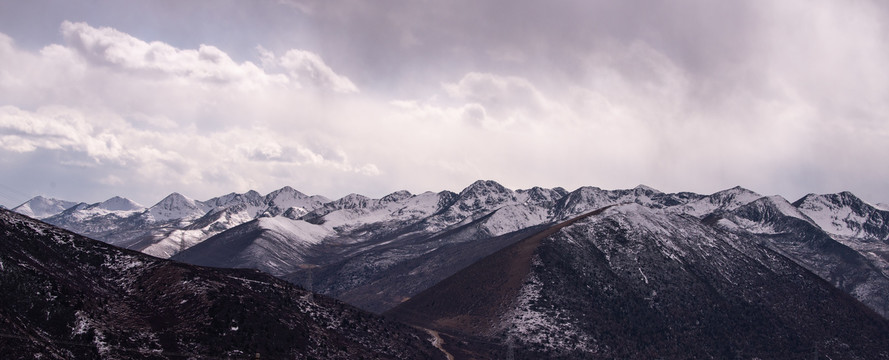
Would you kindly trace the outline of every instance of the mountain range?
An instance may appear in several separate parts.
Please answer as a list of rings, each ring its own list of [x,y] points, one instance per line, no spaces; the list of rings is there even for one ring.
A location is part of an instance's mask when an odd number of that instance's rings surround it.
[[[889,310],[889,212],[847,193],[821,195],[809,194],[791,204],[779,196],[762,196],[741,186],[708,195],[689,193],[667,194],[645,186],[624,190],[605,190],[593,187],[582,187],[570,192],[560,188],[546,189],[538,187],[512,191],[493,181],[477,181],[458,193],[447,191],[416,194],[401,190],[376,200],[355,193],[333,201],[318,195],[308,196],[288,186],[264,196],[254,191],[195,201],[175,192],[149,208],[117,196],[95,205],[37,197],[13,209],[89,237],[156,256],[207,266],[255,268],[380,313],[469,264],[517,240],[524,233],[537,226],[555,223],[607,205],[636,202],[646,208],[689,215],[746,236],[753,236],[861,300],[886,317]],[[305,282],[310,273],[312,284]]]
[[[458,193],[447,191],[413,194],[402,190],[375,200],[355,193],[333,201],[320,196],[308,196],[287,187],[264,196],[254,191],[198,201],[174,193],[148,209],[120,197],[96,204],[76,204],[58,211],[64,202],[38,197],[12,210],[43,215],[42,220],[121,247],[196,265],[260,270],[302,287],[415,326],[439,331],[445,348],[459,358],[503,358],[506,350],[515,358],[557,357],[568,358],[609,357],[629,358],[746,357],[809,358],[820,353],[835,358],[889,358],[886,339],[889,304],[889,214],[882,205],[872,205],[847,192],[821,195],[810,194],[793,202],[737,187],[710,194],[666,193],[644,186],[622,190],[605,190],[594,187],[511,190],[493,181],[477,181]]]

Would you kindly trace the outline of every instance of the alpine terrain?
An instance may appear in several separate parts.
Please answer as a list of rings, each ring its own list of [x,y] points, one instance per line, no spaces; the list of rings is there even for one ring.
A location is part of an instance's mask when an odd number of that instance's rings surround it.
[[[402,190],[377,199],[353,193],[337,200],[305,195],[289,187],[264,195],[254,191],[198,201],[174,193],[148,209],[118,197],[99,204],[79,204],[66,208],[25,204],[13,210],[41,208],[44,221],[123,247],[199,266],[257,269],[302,287],[438,334],[435,342],[457,358],[815,358],[889,358],[889,213],[884,206],[871,204],[848,192],[821,195],[811,194],[792,202],[778,196],[763,196],[740,186],[707,195],[688,192],[666,193],[641,185],[632,189],[607,190],[594,187],[511,190],[493,181],[477,181],[459,192],[444,191],[413,194]]]
[[[58,359],[235,359],[239,358],[288,359],[409,359],[444,358],[444,354],[433,346],[429,333],[383,319],[324,296],[314,295],[288,283],[254,270],[211,269],[178,263],[111,246],[5,210],[0,210],[0,348],[5,359],[43,358]]]
[[[394,319],[476,340],[445,342],[445,348],[456,354],[526,358],[640,358],[814,358],[819,357],[868,359],[889,357],[889,322],[847,294],[752,237],[740,236],[726,229],[710,226],[691,216],[647,207],[633,203],[603,208],[556,225],[505,248],[464,269],[387,312]],[[479,353],[477,343],[499,344]]]

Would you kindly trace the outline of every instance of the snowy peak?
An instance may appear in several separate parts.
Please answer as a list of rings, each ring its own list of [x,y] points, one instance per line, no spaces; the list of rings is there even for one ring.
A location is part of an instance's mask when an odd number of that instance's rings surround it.
[[[301,219],[309,222],[321,224],[325,222],[324,217],[334,212],[342,210],[350,210],[365,209],[372,206],[378,202],[363,195],[352,193],[334,201],[325,204],[301,217]]]
[[[776,195],[774,196],[762,197],[756,200],[736,208],[726,215],[734,224],[749,232],[762,234],[767,233],[777,233],[798,230],[786,228],[788,218],[794,218],[804,221],[812,226],[818,226],[810,218],[801,212],[784,198]]]
[[[414,195],[409,192],[405,190],[400,190],[387,195],[383,197],[380,201],[382,203],[387,203],[398,202],[409,198]]]
[[[741,205],[745,204],[760,198],[762,196],[757,193],[739,186],[737,186],[729,189],[717,192],[709,196],[710,203],[720,205],[720,209],[729,210],[736,208]]]
[[[684,212],[699,217],[703,217],[718,211],[730,211],[761,198],[762,196],[754,192],[739,186],[718,192],[691,202],[679,208],[679,212]]]
[[[559,220],[565,220],[575,215],[598,209],[606,205],[614,204],[616,202],[609,195],[608,191],[603,190],[597,187],[585,186],[573,191],[561,198],[555,206],[555,212]]]
[[[643,184],[638,185],[631,190],[633,190],[638,193],[651,195],[656,194],[661,194],[662,192],[658,190]]]
[[[808,216],[825,231],[834,235],[854,237],[876,238],[882,240],[889,238],[889,212],[878,209],[862,200],[849,192],[840,192],[842,193],[821,195],[811,194],[805,196],[793,204],[804,214]]]
[[[52,198],[48,198],[41,196],[37,196],[12,209],[12,211],[34,218],[41,219],[49,217],[60,213],[69,208],[78,204],[77,202],[74,202]]]
[[[306,195],[295,189],[290,186],[285,186],[280,189],[274,191],[268,194],[267,196],[271,196],[275,194],[282,193],[292,193],[301,194],[302,196],[306,196]]]
[[[460,197],[469,198],[475,198],[493,194],[511,195],[513,192],[495,181],[489,180],[478,180],[461,191]]]
[[[204,215],[207,210],[201,204],[181,194],[174,192],[169,195],[149,209],[146,213],[150,221],[163,222],[176,219],[194,219]]]
[[[834,194],[823,194],[821,195],[810,193],[795,202],[794,205],[801,208],[821,209],[824,208],[838,208],[847,207],[856,209],[859,212],[866,211],[862,209],[871,206],[850,192],[845,191]]]
[[[102,209],[110,211],[119,211],[126,212],[141,211],[145,210],[145,207],[128,199],[116,196],[95,205],[95,208]]]
[[[341,209],[354,209],[365,208],[369,206],[373,201],[368,197],[363,195],[352,193],[341,198],[333,202],[328,204],[333,208],[338,210]]]
[[[551,207],[561,198],[569,193],[561,187],[559,187],[552,189],[548,189],[535,186],[527,190],[518,190],[515,192],[527,197],[526,201],[527,203],[540,206]]]
[[[290,215],[284,215],[291,218],[294,216],[298,217],[316,209],[320,208],[331,200],[321,196],[308,196],[288,186],[272,192],[265,196],[264,202],[268,207],[261,216],[277,216],[286,213]]]
[[[285,186],[266,195],[265,201],[269,203],[273,203],[277,201],[282,201],[287,200],[308,198],[308,196],[303,193],[296,190],[289,186]]]
[[[260,204],[263,202],[264,198],[259,192],[252,190],[247,191],[243,196],[245,200],[249,203],[254,204]]]
[[[264,204],[264,197],[259,193],[253,190],[251,190],[243,194],[231,193],[204,201],[203,203],[213,208],[219,209],[242,204],[256,206],[260,206]]]
[[[460,192],[456,204],[460,211],[467,212],[489,211],[506,204],[517,202],[516,194],[511,190],[504,187],[495,181],[487,180],[480,180],[475,182]]]

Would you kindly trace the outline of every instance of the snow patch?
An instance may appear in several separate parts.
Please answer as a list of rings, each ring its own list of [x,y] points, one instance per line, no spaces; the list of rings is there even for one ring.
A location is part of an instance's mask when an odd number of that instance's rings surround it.
[[[818,195],[811,195],[806,197],[802,204],[800,204],[799,211],[806,215],[822,229],[827,232],[836,235],[850,237],[855,237],[863,235],[863,230],[861,225],[867,222],[868,218],[854,211],[849,205],[841,204],[836,204],[828,199],[826,196]]]
[[[76,335],[82,335],[87,334],[90,329],[92,329],[94,334],[93,343],[100,354],[104,357],[108,356],[110,352],[110,346],[106,343],[104,334],[100,328],[94,326],[93,322],[84,311],[78,310],[75,314],[75,323],[72,329],[72,337]]]
[[[258,225],[263,228],[273,231],[289,239],[307,244],[315,244],[319,243],[334,233],[331,229],[326,226],[318,225],[299,220],[294,220],[284,217],[273,217],[271,218],[262,218],[258,219]]]
[[[524,343],[559,350],[579,350],[585,352],[596,352],[595,340],[575,327],[563,312],[558,309],[540,309],[538,305],[544,285],[532,270],[524,283],[514,307],[504,315],[502,326],[507,327],[507,336],[511,339],[517,339]],[[532,268],[542,266],[540,258],[536,254],[532,259]]]

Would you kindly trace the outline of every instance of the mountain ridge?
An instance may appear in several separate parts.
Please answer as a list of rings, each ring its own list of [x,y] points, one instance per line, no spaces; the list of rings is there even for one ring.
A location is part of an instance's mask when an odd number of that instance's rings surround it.
[[[494,356],[517,358],[686,358],[705,357],[728,358],[807,358],[816,353],[833,358],[889,358],[885,343],[889,321],[791,260],[760,245],[693,217],[631,203],[612,206],[595,214],[521,240],[476,263],[385,313],[394,319],[436,329],[451,336],[480,338],[490,343]],[[444,348],[459,354],[458,345]],[[520,266],[506,266],[519,261]]]
[[[80,204],[46,220],[115,244],[165,258],[171,257],[195,264],[259,269],[357,304],[363,308],[380,312],[411,296],[435,279],[442,279],[458,269],[442,264],[442,254],[456,256],[461,264],[496,250],[497,246],[507,246],[525,229],[563,221],[604,206],[632,202],[648,208],[693,216],[753,237],[772,246],[868,304],[884,316],[889,316],[889,302],[879,293],[889,293],[889,285],[883,279],[889,275],[889,213],[848,193],[808,195],[792,203],[779,196],[767,197],[739,186],[706,195],[687,192],[665,193],[644,185],[630,189],[610,190],[587,186],[569,192],[563,188],[512,190],[492,180],[478,180],[458,192],[444,191],[415,194],[399,190],[376,200],[356,193],[332,201],[318,196],[308,196],[288,186],[263,196],[256,192],[232,193],[199,202],[174,193],[141,214],[123,214],[111,211],[90,218],[90,205]],[[145,217],[164,208],[178,213],[151,221]],[[753,209],[746,205],[768,200],[775,205]],[[812,226],[791,225],[783,218],[798,218]],[[387,289],[379,294],[367,293],[374,285]],[[496,237],[495,245],[478,245]],[[242,244],[238,251],[225,244]],[[416,275],[406,278],[400,271]],[[386,282],[398,278],[402,284]],[[827,262],[828,257],[840,263]]]

